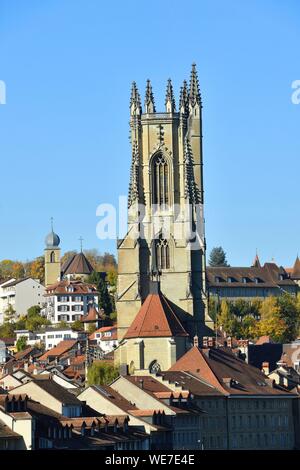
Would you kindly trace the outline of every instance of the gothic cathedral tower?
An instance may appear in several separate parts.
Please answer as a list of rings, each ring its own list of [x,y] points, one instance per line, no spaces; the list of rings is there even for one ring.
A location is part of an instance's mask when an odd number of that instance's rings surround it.
[[[168,79],[165,102],[165,112],[156,112],[151,83],[147,80],[145,102],[143,111],[137,86],[133,82],[130,105],[130,121],[132,152],[132,158],[128,202],[128,231],[124,239],[118,241],[118,267],[119,271],[117,304],[119,341],[123,338],[149,292],[150,280],[159,280],[161,291],[166,297],[190,336],[205,334],[213,324],[207,313],[207,305],[205,271],[205,245],[203,207],[202,119],[200,94],[196,68],[193,63],[189,86],[185,80],[180,93],[179,108],[177,112],[171,80]]]

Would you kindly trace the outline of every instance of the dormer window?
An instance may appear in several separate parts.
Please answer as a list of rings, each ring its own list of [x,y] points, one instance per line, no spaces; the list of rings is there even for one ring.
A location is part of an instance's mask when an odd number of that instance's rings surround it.
[[[227,282],[230,283],[234,282],[236,280],[232,277],[230,275],[227,279]]]
[[[279,280],[282,281],[284,280],[284,275],[283,274],[279,274]]]
[[[248,278],[244,277],[243,276],[242,281],[245,285],[247,283],[247,279]]]
[[[254,280],[257,285],[260,281],[261,280],[257,277],[255,277]]]
[[[221,282],[222,279],[218,276],[215,276],[215,282],[217,283]]]

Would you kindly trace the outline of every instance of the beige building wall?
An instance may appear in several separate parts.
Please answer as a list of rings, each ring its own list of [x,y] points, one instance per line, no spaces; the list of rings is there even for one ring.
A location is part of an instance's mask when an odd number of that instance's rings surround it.
[[[27,394],[28,397],[34,400],[39,402],[45,406],[58,413],[62,414],[62,403],[56,399],[37,385],[32,381],[20,386],[13,390],[9,391],[9,394]]]
[[[54,284],[59,280],[61,272],[61,265],[60,258],[61,252],[60,248],[55,247],[51,248],[45,248],[44,252],[45,260],[45,287]]]
[[[134,426],[138,426],[143,427],[148,434],[152,431],[155,431],[155,427],[148,423],[134,416],[115,405],[108,399],[102,396],[90,387],[89,387],[76,397],[80,400],[84,401],[92,408],[100,413],[104,413],[108,415],[120,415],[129,416],[130,420],[128,425]]]
[[[187,339],[184,337],[173,338],[169,337],[135,338],[126,339],[116,352],[118,351],[119,356],[118,361],[122,364],[128,364],[130,374],[137,373],[147,374],[151,365],[155,362],[159,364],[161,370],[167,370],[186,352],[187,344]]]

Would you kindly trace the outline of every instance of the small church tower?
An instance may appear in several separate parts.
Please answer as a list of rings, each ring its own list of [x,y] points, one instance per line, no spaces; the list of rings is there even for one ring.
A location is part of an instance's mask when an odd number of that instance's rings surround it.
[[[46,246],[44,251],[45,259],[45,287],[55,283],[60,279],[61,269],[61,260],[60,262],[61,251],[59,247],[60,241],[59,237],[53,230],[53,219],[51,219],[51,232],[47,236],[45,240],[45,244]]]

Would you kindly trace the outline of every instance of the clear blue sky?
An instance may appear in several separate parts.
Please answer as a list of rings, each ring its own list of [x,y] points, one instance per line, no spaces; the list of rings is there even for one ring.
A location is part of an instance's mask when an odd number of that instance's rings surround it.
[[[291,103],[291,83],[300,77],[299,57],[300,31],[300,5],[298,1],[263,0],[234,1],[191,0],[187,2],[175,0],[132,0],[109,2],[93,0],[0,0],[0,77],[7,85],[7,105],[0,105],[0,156],[1,160],[0,209],[0,258],[30,259],[43,253],[45,235],[49,230],[51,215],[55,220],[55,229],[61,238],[63,251],[79,247],[78,237],[83,236],[85,248],[97,247],[100,251],[115,250],[115,242],[98,240],[96,236],[96,206],[102,202],[116,203],[119,194],[127,194],[130,159],[128,134],[130,82],[135,79],[143,97],[146,79],[151,78],[158,108],[163,109],[166,81],[171,76],[177,96],[182,80],[189,77],[192,61],[197,63],[203,100],[206,237],[209,251],[215,245],[223,245],[231,265],[249,265],[257,248],[263,261],[273,258],[282,265],[291,265],[300,249],[299,185],[300,163],[300,107]]]

